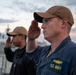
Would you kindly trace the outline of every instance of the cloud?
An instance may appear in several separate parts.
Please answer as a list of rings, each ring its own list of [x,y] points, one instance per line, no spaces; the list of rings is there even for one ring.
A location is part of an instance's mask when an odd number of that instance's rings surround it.
[[[37,3],[29,2],[16,1],[13,1],[14,9],[21,11],[29,12],[40,11],[44,11],[45,10],[45,6],[41,5],[40,7],[39,3],[37,6]]]
[[[76,0],[68,0],[70,1],[66,0],[65,3],[69,6],[76,6]]]
[[[45,11],[47,7],[46,8],[46,3],[44,2],[43,4],[40,0],[39,2],[34,1],[30,1],[29,2],[27,1],[28,2],[24,1],[17,0],[19,1],[15,0],[11,2],[8,3],[10,4],[6,4],[2,6],[8,11],[9,8],[11,13],[11,11],[14,12],[19,13],[24,11],[24,12],[28,13],[29,12],[30,13],[36,11]],[[47,5],[48,7],[48,4]]]
[[[72,33],[76,33],[76,28],[72,28],[71,31]]]
[[[21,0],[14,0],[10,2],[8,3],[10,4],[5,5],[5,7],[13,10],[16,12],[24,12],[22,11],[26,12],[30,12],[31,14],[31,12],[40,11],[44,11],[50,7],[54,5],[61,5],[72,6],[70,7],[75,6],[76,2],[75,0],[68,0],[70,1],[64,0],[58,0],[60,1],[56,0],[51,1],[53,0],[44,0],[46,1],[42,0],[30,0],[32,1],[28,0],[29,1]]]
[[[3,3],[5,7],[7,7],[11,9],[11,8],[15,10],[22,10],[27,12],[31,12],[35,10],[34,9],[36,10],[43,11],[47,8],[54,5],[62,5],[75,6],[76,4],[76,0],[68,0],[70,1],[66,0],[52,0],[54,1],[50,0],[30,0],[32,1],[28,0],[29,1],[23,0],[12,0],[10,1],[11,0],[7,1],[5,4],[5,2]],[[2,1],[1,0],[1,2],[2,2]]]
[[[0,23],[10,23],[17,22],[19,20],[8,19],[4,19],[0,18]]]

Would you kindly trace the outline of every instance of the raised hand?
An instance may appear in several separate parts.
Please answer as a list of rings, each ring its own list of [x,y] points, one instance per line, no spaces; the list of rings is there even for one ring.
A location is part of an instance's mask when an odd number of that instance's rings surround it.
[[[6,41],[6,48],[7,48],[11,47],[12,41],[11,43],[11,38],[9,36]]]
[[[38,38],[38,37],[40,34],[40,28],[38,26],[38,22],[35,20],[34,19],[31,23],[31,25],[28,32],[28,39],[33,40],[37,38]]]

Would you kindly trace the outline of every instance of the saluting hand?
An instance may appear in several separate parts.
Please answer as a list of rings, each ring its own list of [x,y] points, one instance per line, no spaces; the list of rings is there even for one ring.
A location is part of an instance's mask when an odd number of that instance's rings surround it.
[[[38,37],[40,34],[40,28],[38,26],[38,22],[35,20],[34,19],[31,23],[31,25],[28,32],[28,39],[33,40],[37,38],[38,38]]]
[[[10,37],[8,37],[6,41],[6,48],[12,47],[11,46],[12,42]]]

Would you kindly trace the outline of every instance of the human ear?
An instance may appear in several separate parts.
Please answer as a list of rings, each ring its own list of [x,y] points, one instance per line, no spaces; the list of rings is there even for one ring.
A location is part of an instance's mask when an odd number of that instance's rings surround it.
[[[66,27],[66,26],[68,23],[68,19],[67,18],[63,18],[62,23],[62,28]]]

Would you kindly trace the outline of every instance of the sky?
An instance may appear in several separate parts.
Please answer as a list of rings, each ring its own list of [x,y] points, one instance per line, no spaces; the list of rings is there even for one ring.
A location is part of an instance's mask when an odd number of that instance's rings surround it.
[[[47,9],[55,5],[62,5],[67,7],[72,11],[74,18],[74,22],[75,22],[72,28],[70,35],[73,41],[76,42],[76,0],[0,0],[0,32],[3,32],[4,33],[7,27],[8,27],[8,25],[11,30],[9,31],[12,31],[15,27],[20,26],[24,26],[28,31],[29,25],[30,27],[31,22],[33,19],[33,13],[37,11],[42,12],[46,11]],[[40,23],[39,26],[41,26]]]

